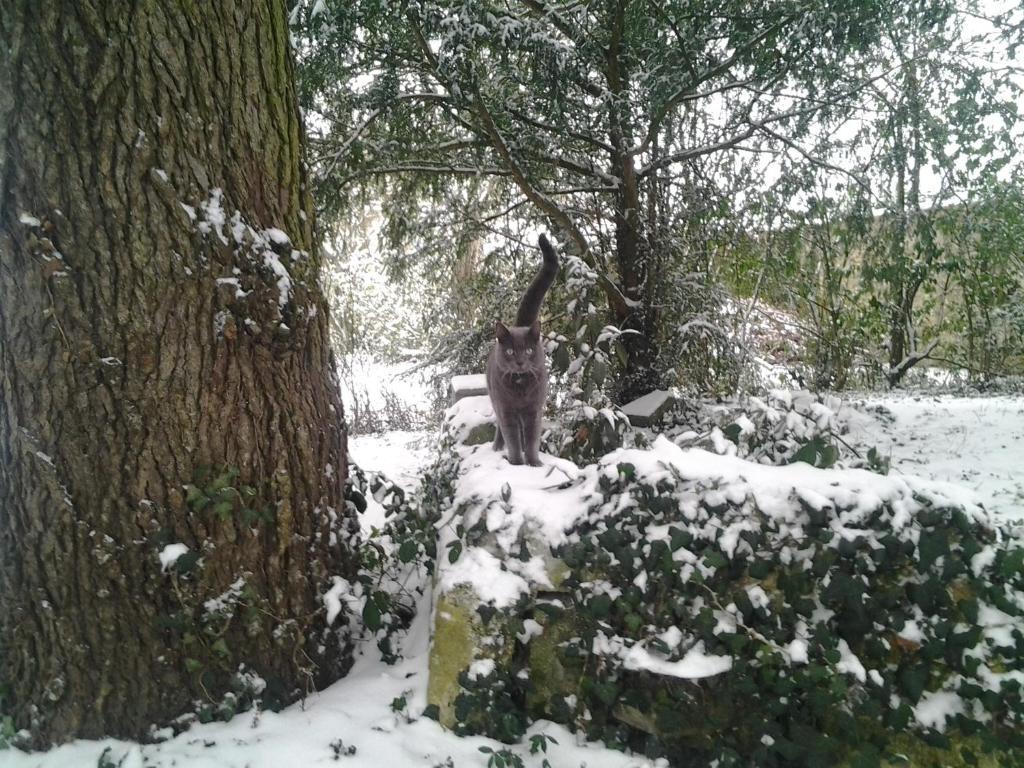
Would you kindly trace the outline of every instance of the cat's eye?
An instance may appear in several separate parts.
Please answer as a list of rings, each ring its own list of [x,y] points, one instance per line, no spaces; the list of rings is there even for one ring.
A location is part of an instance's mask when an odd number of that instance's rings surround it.
[[[509,348],[505,350],[505,354],[508,356],[512,356],[514,354],[514,350],[511,348]]]
[[[526,350],[526,354],[530,356],[532,356],[534,352],[534,349],[532,348],[527,348]]]

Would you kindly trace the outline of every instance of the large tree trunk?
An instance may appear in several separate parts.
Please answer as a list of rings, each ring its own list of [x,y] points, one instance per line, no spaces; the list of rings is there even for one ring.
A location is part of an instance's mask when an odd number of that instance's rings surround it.
[[[352,662],[346,632],[327,626],[321,595],[334,576],[353,576],[349,518],[343,496],[346,467],[344,426],[328,343],[325,304],[318,283],[319,258],[302,162],[302,140],[289,53],[285,0],[220,0],[190,4],[157,0],[85,0],[69,3],[4,0],[0,9],[0,683],[6,689],[2,705],[35,748],[76,737],[145,737],[150,725],[223,701],[239,672],[254,672],[266,680],[265,700],[288,701],[340,677]],[[176,542],[190,552],[164,571],[159,555]]]

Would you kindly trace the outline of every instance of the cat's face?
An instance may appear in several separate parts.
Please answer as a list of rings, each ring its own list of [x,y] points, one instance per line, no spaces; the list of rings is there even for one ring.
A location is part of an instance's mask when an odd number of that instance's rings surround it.
[[[508,328],[500,322],[496,322],[497,351],[495,357],[499,368],[505,373],[524,373],[534,371],[543,366],[543,351],[540,341],[540,329],[539,322],[534,322],[530,327],[516,327]]]

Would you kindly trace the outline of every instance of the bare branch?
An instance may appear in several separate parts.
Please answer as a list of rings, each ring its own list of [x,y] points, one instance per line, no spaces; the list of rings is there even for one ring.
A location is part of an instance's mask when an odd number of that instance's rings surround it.
[[[595,252],[591,250],[585,236],[569,215],[553,200],[529,180],[521,167],[515,159],[478,91],[475,94],[475,105],[478,118],[489,134],[496,150],[524,195],[564,230],[571,238],[579,251],[579,255],[593,267],[598,258]],[[610,302],[617,308],[627,309],[627,302],[620,290],[607,275],[607,267],[601,263],[599,273],[599,280]]]

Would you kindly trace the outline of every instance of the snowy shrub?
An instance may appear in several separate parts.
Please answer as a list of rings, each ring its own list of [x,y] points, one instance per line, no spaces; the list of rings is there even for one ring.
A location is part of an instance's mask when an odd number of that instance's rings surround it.
[[[660,308],[659,345],[660,349],[659,370],[663,385],[685,387],[692,391],[723,394],[734,392],[739,380],[743,363],[736,337],[736,319],[730,316],[730,310],[735,303],[703,265],[687,269],[687,262],[692,261],[692,255],[682,252],[663,266],[664,272],[656,283],[657,295],[653,302]]]
[[[578,464],[588,463],[615,449],[631,443],[629,437],[631,430],[628,418],[612,404],[605,390],[609,372],[614,366],[614,358],[624,362],[626,353],[621,341],[624,332],[613,326],[602,325],[593,305],[589,305],[573,342],[561,335],[550,332],[546,344],[556,385],[551,389],[568,392],[564,400],[555,404],[559,417],[557,423],[545,433],[542,447],[545,451],[571,460]]]
[[[762,398],[752,396],[739,401],[726,401],[713,404],[679,400],[673,411],[666,415],[664,434],[680,447],[699,447],[721,455],[735,456],[759,463],[778,465],[801,461],[820,467],[831,467],[840,457],[840,451],[844,445],[840,436],[846,427],[838,417],[839,401],[836,397],[808,392],[775,389]]]
[[[838,429],[833,409],[812,396],[777,394],[730,440],[721,426],[722,453],[680,447],[661,435],[646,449],[618,449],[583,468],[546,456],[547,469],[511,468],[486,445],[464,441],[487,415],[484,397],[461,401],[449,411],[445,437],[451,459],[444,492],[436,496],[443,522],[437,590],[429,713],[460,733],[482,733],[513,744],[534,719],[554,720],[611,745],[665,757],[674,765],[892,766],[907,752],[916,766],[1003,765],[1024,747],[1024,546],[956,488],[885,471],[876,454],[874,470],[835,467],[819,446]],[[740,421],[727,407],[725,428]]]
[[[511,678],[506,671],[492,664],[485,674],[479,674],[472,668],[462,673],[459,681],[463,691],[455,700],[456,734],[482,734],[506,743],[516,743],[525,732],[530,722],[520,703],[522,683]]]
[[[590,403],[581,399],[583,392],[576,390],[570,400],[562,407],[558,423],[544,434],[542,446],[544,451],[570,460],[578,464],[589,463],[610,452],[631,443],[632,431],[628,418],[603,395],[592,395]]]
[[[440,468],[446,464],[443,457],[425,477],[419,496],[409,497],[401,487],[379,472],[366,472],[356,465],[350,464],[346,492],[346,500],[359,513],[366,512],[368,495],[385,509],[385,522],[382,529],[374,529],[359,545],[361,567],[356,584],[337,584],[334,600],[344,599],[361,613],[365,629],[375,637],[384,662],[393,663],[400,658],[394,645],[395,633],[407,629],[414,615],[417,599],[425,587],[426,577],[433,574],[436,555],[436,503],[421,504],[422,496],[438,492],[437,486],[444,474]]]
[[[719,760],[718,765],[874,765],[897,756],[890,737],[909,730],[931,745],[946,747],[968,737],[971,751],[1022,746],[1024,641],[1024,547],[1010,540],[979,511],[963,507],[925,488],[858,470],[824,472],[810,468],[770,468],[681,450],[660,439],[652,452],[622,451],[589,470],[601,493],[558,552],[569,569],[569,594],[536,614],[555,639],[561,681],[579,681],[551,692],[547,701],[535,702],[534,713],[575,725],[591,737],[684,761],[701,757]]]

